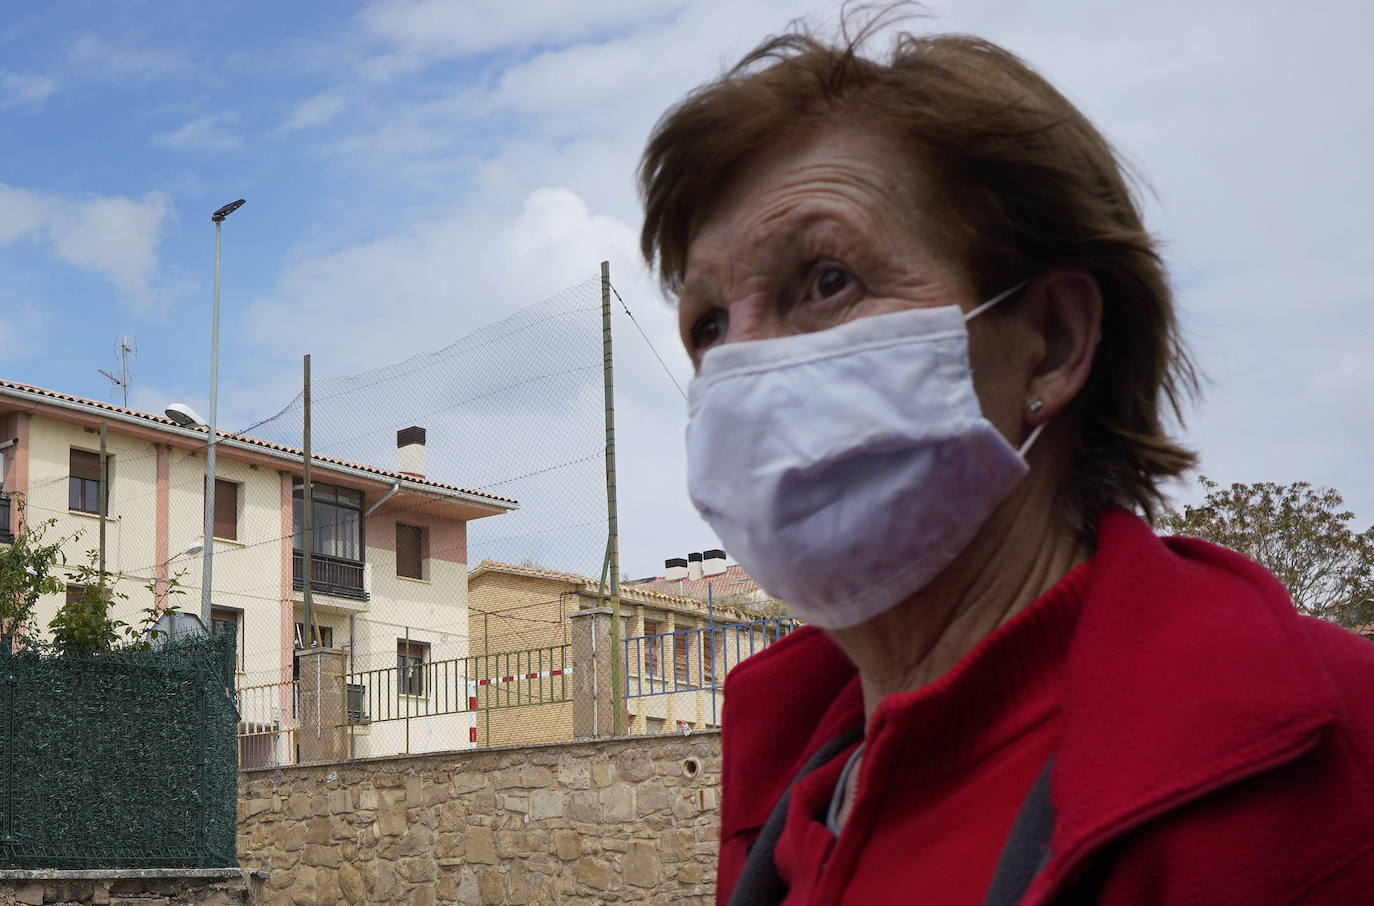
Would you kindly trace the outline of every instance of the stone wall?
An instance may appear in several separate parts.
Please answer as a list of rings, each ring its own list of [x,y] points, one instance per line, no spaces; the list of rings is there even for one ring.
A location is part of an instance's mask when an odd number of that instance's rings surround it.
[[[136,869],[0,871],[0,906],[87,906],[235,906],[260,903],[263,878],[243,869]]]
[[[707,732],[688,736],[632,737],[243,771],[240,776],[238,842],[241,865],[270,873],[262,899],[266,906],[365,904],[464,904],[567,904],[571,906],[624,902],[712,904],[718,843],[719,734]]]

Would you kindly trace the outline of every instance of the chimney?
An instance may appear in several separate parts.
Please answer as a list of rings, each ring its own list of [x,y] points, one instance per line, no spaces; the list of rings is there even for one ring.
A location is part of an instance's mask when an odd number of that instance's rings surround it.
[[[698,552],[688,554],[688,579],[693,580],[700,580],[703,576],[703,554]]]
[[[665,579],[675,581],[685,579],[688,574],[688,561],[684,558],[674,558],[665,560]]]
[[[726,569],[726,553],[720,549],[712,549],[704,552],[702,570],[703,576],[709,577],[723,573]]]
[[[398,463],[398,471],[403,474],[418,478],[424,478],[426,465],[425,459],[426,431],[423,427],[412,426],[397,431]]]

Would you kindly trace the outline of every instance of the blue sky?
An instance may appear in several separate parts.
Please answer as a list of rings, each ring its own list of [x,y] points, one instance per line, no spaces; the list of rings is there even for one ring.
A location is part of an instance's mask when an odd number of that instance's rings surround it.
[[[174,2],[11,4],[0,37],[0,376],[86,396],[115,399],[97,368],[111,369],[116,336],[138,335],[132,406],[157,411],[174,398],[205,406],[215,209],[240,196],[249,202],[224,224],[221,423],[238,428],[279,410],[297,390],[301,354],[310,352],[318,375],[351,374],[436,348],[594,274],[601,258],[681,383],[690,370],[675,344],[674,317],[634,255],[638,218],[632,171],[650,126],[666,106],[797,15],[831,23],[836,6],[802,2],[432,2],[380,0],[348,3]],[[1064,0],[931,3],[932,16],[915,28],[979,32],[1023,55],[1083,107],[1146,177],[1148,219],[1164,239],[1190,341],[1211,382],[1187,429],[1209,475],[1221,481],[1308,480],[1340,488],[1366,525],[1374,520],[1374,408],[1368,399],[1374,382],[1374,179],[1366,162],[1374,141],[1370,54],[1374,14],[1355,0],[1327,0],[1300,8],[1275,2],[1112,4]],[[630,324],[616,321],[627,571],[652,572],[663,558],[713,545],[682,493],[682,401]]]

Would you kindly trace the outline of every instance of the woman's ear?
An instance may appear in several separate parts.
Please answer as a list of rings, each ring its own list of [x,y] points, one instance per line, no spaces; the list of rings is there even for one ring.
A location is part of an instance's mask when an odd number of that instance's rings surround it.
[[[1034,366],[1027,389],[1027,421],[1033,425],[1048,421],[1068,406],[1086,383],[1101,334],[1102,316],[1102,300],[1100,288],[1092,275],[1081,269],[1064,269],[1047,272],[1034,280],[1026,293],[1031,315],[1043,339],[1041,359]]]

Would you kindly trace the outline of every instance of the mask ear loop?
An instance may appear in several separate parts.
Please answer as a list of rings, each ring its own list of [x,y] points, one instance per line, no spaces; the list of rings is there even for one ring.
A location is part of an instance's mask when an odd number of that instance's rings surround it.
[[[963,316],[964,321],[967,322],[1012,296],[1027,286],[1031,280],[1026,279],[974,308]]]
[[[1042,422],[1034,427],[1026,439],[1017,450],[1018,454],[1023,458],[1038,438],[1048,423],[1049,422]]]

